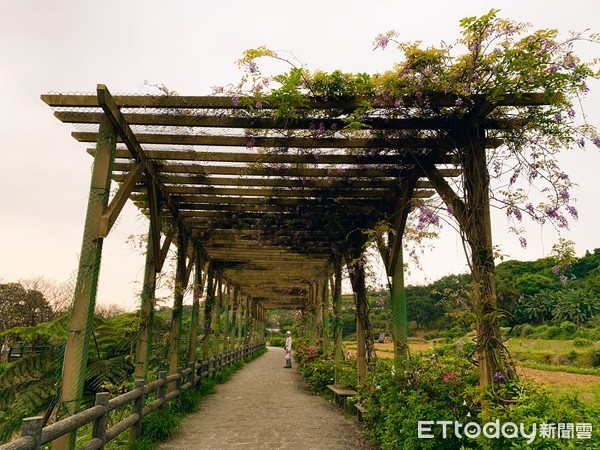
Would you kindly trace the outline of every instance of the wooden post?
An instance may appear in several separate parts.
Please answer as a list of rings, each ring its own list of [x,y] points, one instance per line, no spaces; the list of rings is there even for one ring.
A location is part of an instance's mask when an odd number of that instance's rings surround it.
[[[429,180],[446,204],[451,205],[455,216],[463,232],[471,253],[471,268],[473,280],[473,310],[475,317],[477,332],[476,340],[479,369],[479,384],[483,387],[490,385],[494,373],[500,371],[509,378],[515,377],[506,349],[503,344],[498,319],[495,272],[489,206],[489,170],[487,166],[485,143],[485,129],[477,124],[470,123],[457,130],[457,144],[461,147],[462,165],[464,173],[464,200],[457,195],[432,162],[425,162],[422,167]]]
[[[238,328],[238,317],[237,319],[238,311],[238,300],[239,290],[236,284],[233,287],[232,309],[231,327],[230,334],[231,350],[235,352],[237,346],[237,342],[236,333]]]
[[[317,341],[321,342],[322,346],[323,332],[323,296],[324,288],[323,283],[319,280],[315,280],[315,332]]]
[[[195,371],[196,363],[194,362],[189,362],[187,368],[191,370],[191,371],[188,377],[188,381],[191,385],[191,390],[193,390],[196,384],[196,369]]]
[[[139,390],[141,394],[133,401],[132,408],[132,413],[137,414],[139,418],[137,422],[130,428],[130,437],[132,441],[140,437],[142,433],[143,412],[144,400],[144,392],[145,380],[139,379],[134,381],[134,389]]]
[[[363,258],[354,258],[353,263],[348,267],[355,297],[356,310],[357,342],[357,386],[361,386],[366,383],[367,371],[367,354],[370,359],[370,352],[368,348],[370,338],[368,325],[369,321],[368,316],[368,301],[366,293],[366,284]]]
[[[322,308],[321,312],[322,318],[322,350],[324,355],[328,355],[330,348],[330,319],[329,296],[329,281],[327,276],[325,276],[322,282],[322,291],[321,289],[322,298],[321,302],[322,304]]]
[[[266,342],[266,335],[267,315],[267,310],[262,307],[261,308],[261,342],[264,343]]]
[[[198,251],[196,255],[195,268],[193,298],[189,341],[187,359],[188,363],[192,363],[196,361],[196,357],[197,339],[199,318],[200,298],[202,295],[204,283],[204,278],[206,275],[207,267],[204,268],[204,274],[202,269],[203,265],[202,258]]]
[[[149,225],[148,239],[146,253],[144,281],[141,297],[141,317],[140,332],[137,339],[136,346],[135,368],[134,377],[146,379],[148,368],[148,358],[151,344],[150,339],[154,313],[155,300],[156,272],[155,258],[152,239],[152,225]]]
[[[217,288],[217,295],[215,300],[216,302],[214,310],[214,340],[213,355],[218,362],[218,357],[221,352],[220,346],[221,332],[221,325],[220,321],[223,302],[223,292],[222,275],[220,272],[218,275]]]
[[[229,340],[230,334],[229,330],[230,324],[231,295],[231,287],[229,281],[226,284],[226,290],[224,310],[224,314],[223,347],[223,354],[226,355],[229,351],[230,344]],[[230,363],[226,359],[226,364]]]
[[[466,235],[470,245],[473,282],[474,306],[477,334],[476,340],[479,369],[479,384],[484,387],[493,383],[493,374],[499,371],[512,377],[512,369],[503,343],[499,325],[499,315],[497,308],[495,268],[490,215],[489,194],[490,184],[485,145],[485,129],[481,127],[471,127],[465,133],[463,169],[464,167],[465,190],[470,219],[467,223]]]
[[[44,418],[40,416],[36,416],[23,419],[22,424],[22,431],[21,435],[24,437],[28,437],[32,438],[34,442],[33,447],[27,447],[33,450],[40,450],[41,446],[42,428],[43,428]]]
[[[92,435],[92,439],[100,439],[105,444],[106,438],[106,432],[108,424],[109,419],[108,414],[108,410],[107,406],[110,398],[110,393],[106,392],[96,393],[95,402],[95,406],[104,406],[104,413],[99,417],[93,421]],[[100,448],[104,448],[104,444],[103,444]]]
[[[407,314],[406,295],[404,283],[404,270],[402,250],[401,248],[398,253],[393,275],[392,278],[391,295],[392,329],[392,334],[394,345],[394,358],[397,365],[408,356],[408,321]],[[396,239],[402,239],[402,236],[396,236]]]
[[[179,350],[181,330],[183,298],[186,286],[186,282],[185,278],[186,272],[186,253],[187,241],[185,237],[185,231],[181,222],[178,225],[178,237],[177,235],[178,247],[176,274],[174,294],[174,302],[172,316],[170,335],[169,358],[169,367],[168,371],[169,375],[175,374],[179,365]],[[169,385],[169,392],[174,388]]]
[[[216,284],[214,278],[214,265],[211,263],[208,270],[207,295],[205,303],[204,314],[203,346],[203,355],[202,357],[203,361],[208,361],[210,353],[210,337],[212,322],[212,317],[214,304],[215,286]]]
[[[334,330],[334,354],[335,376],[335,384],[339,384],[340,380],[340,366],[343,356],[342,340],[343,324],[341,316],[341,294],[342,274],[341,257],[338,253],[335,258],[334,263],[334,282],[332,283],[333,287],[333,306],[334,322],[333,326]]]
[[[167,372],[165,371],[159,371],[157,377],[157,379],[161,379],[165,382],[158,388],[157,393],[157,399],[162,400],[162,402],[160,406],[161,409],[165,407],[166,405],[166,401],[167,385],[166,380],[167,376]]]
[[[108,203],[112,170],[116,148],[116,132],[105,115],[101,119],[93,167],[90,191],[76,285],[63,363],[59,410],[65,415],[71,415],[77,412],[80,406],[88,358],[88,347],[92,329],[103,240],[99,235],[100,220]],[[75,446],[75,433],[70,433],[56,440],[52,447],[56,450],[65,450]]]

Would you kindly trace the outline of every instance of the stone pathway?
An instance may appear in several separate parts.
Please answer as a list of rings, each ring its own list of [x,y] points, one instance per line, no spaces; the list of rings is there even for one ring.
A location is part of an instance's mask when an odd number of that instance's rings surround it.
[[[373,449],[361,436],[355,421],[342,416],[335,405],[312,392],[295,369],[284,369],[284,349],[271,347],[268,352],[235,373],[229,381],[217,387],[217,392],[203,399],[199,410],[184,418],[179,434],[159,448],[163,450],[219,449],[224,450],[239,448],[250,449],[283,449],[314,450]]]

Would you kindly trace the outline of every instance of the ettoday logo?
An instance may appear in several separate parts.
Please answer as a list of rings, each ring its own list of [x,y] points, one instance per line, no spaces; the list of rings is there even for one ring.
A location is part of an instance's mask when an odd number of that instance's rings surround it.
[[[488,422],[483,425],[475,422],[462,423],[451,421],[418,421],[418,439],[448,438],[454,436],[460,439],[466,438],[477,439],[482,435],[490,439],[498,439],[502,437],[508,439],[524,438],[529,445],[537,438],[548,439],[591,439],[592,429],[591,423],[534,423],[529,426],[522,423],[518,424],[511,422],[506,422],[502,424],[498,421]]]

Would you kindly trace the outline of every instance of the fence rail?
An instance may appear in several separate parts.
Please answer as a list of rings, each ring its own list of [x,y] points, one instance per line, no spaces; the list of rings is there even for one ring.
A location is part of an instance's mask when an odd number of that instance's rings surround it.
[[[92,439],[78,450],[88,450],[103,449],[105,444],[130,428],[132,437],[138,437],[141,433],[143,418],[152,411],[162,408],[170,401],[199,384],[201,380],[212,376],[225,367],[254,354],[265,346],[264,342],[236,349],[205,361],[189,364],[187,368],[178,368],[177,374],[167,375],[166,371],[159,372],[156,380],[146,384],[143,380],[135,380],[134,389],[111,399],[109,393],[96,393],[95,406],[43,428],[43,417],[32,417],[23,419],[22,436],[8,443],[0,445],[0,450],[39,450],[41,446],[78,429],[82,426],[93,423]],[[108,429],[108,413],[132,402],[132,413]],[[145,396],[157,392],[157,399],[144,406]],[[174,382],[174,388],[167,394],[167,387]]]

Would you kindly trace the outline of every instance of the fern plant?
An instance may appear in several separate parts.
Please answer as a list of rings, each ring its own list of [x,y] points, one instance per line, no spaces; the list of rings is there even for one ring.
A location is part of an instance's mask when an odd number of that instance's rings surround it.
[[[0,373],[0,442],[6,441],[20,428],[22,419],[46,411],[48,418],[58,396],[59,377],[62,360],[62,351],[53,351],[28,356],[7,365]],[[90,407],[97,392],[107,391],[116,393],[124,390],[133,372],[132,358],[135,340],[139,331],[139,320],[137,314],[128,313],[106,320],[95,318],[94,335],[89,348],[89,360],[84,389],[83,407]],[[66,315],[33,327],[16,327],[0,334],[20,342],[38,342],[42,340],[60,345],[66,341],[69,319]]]

